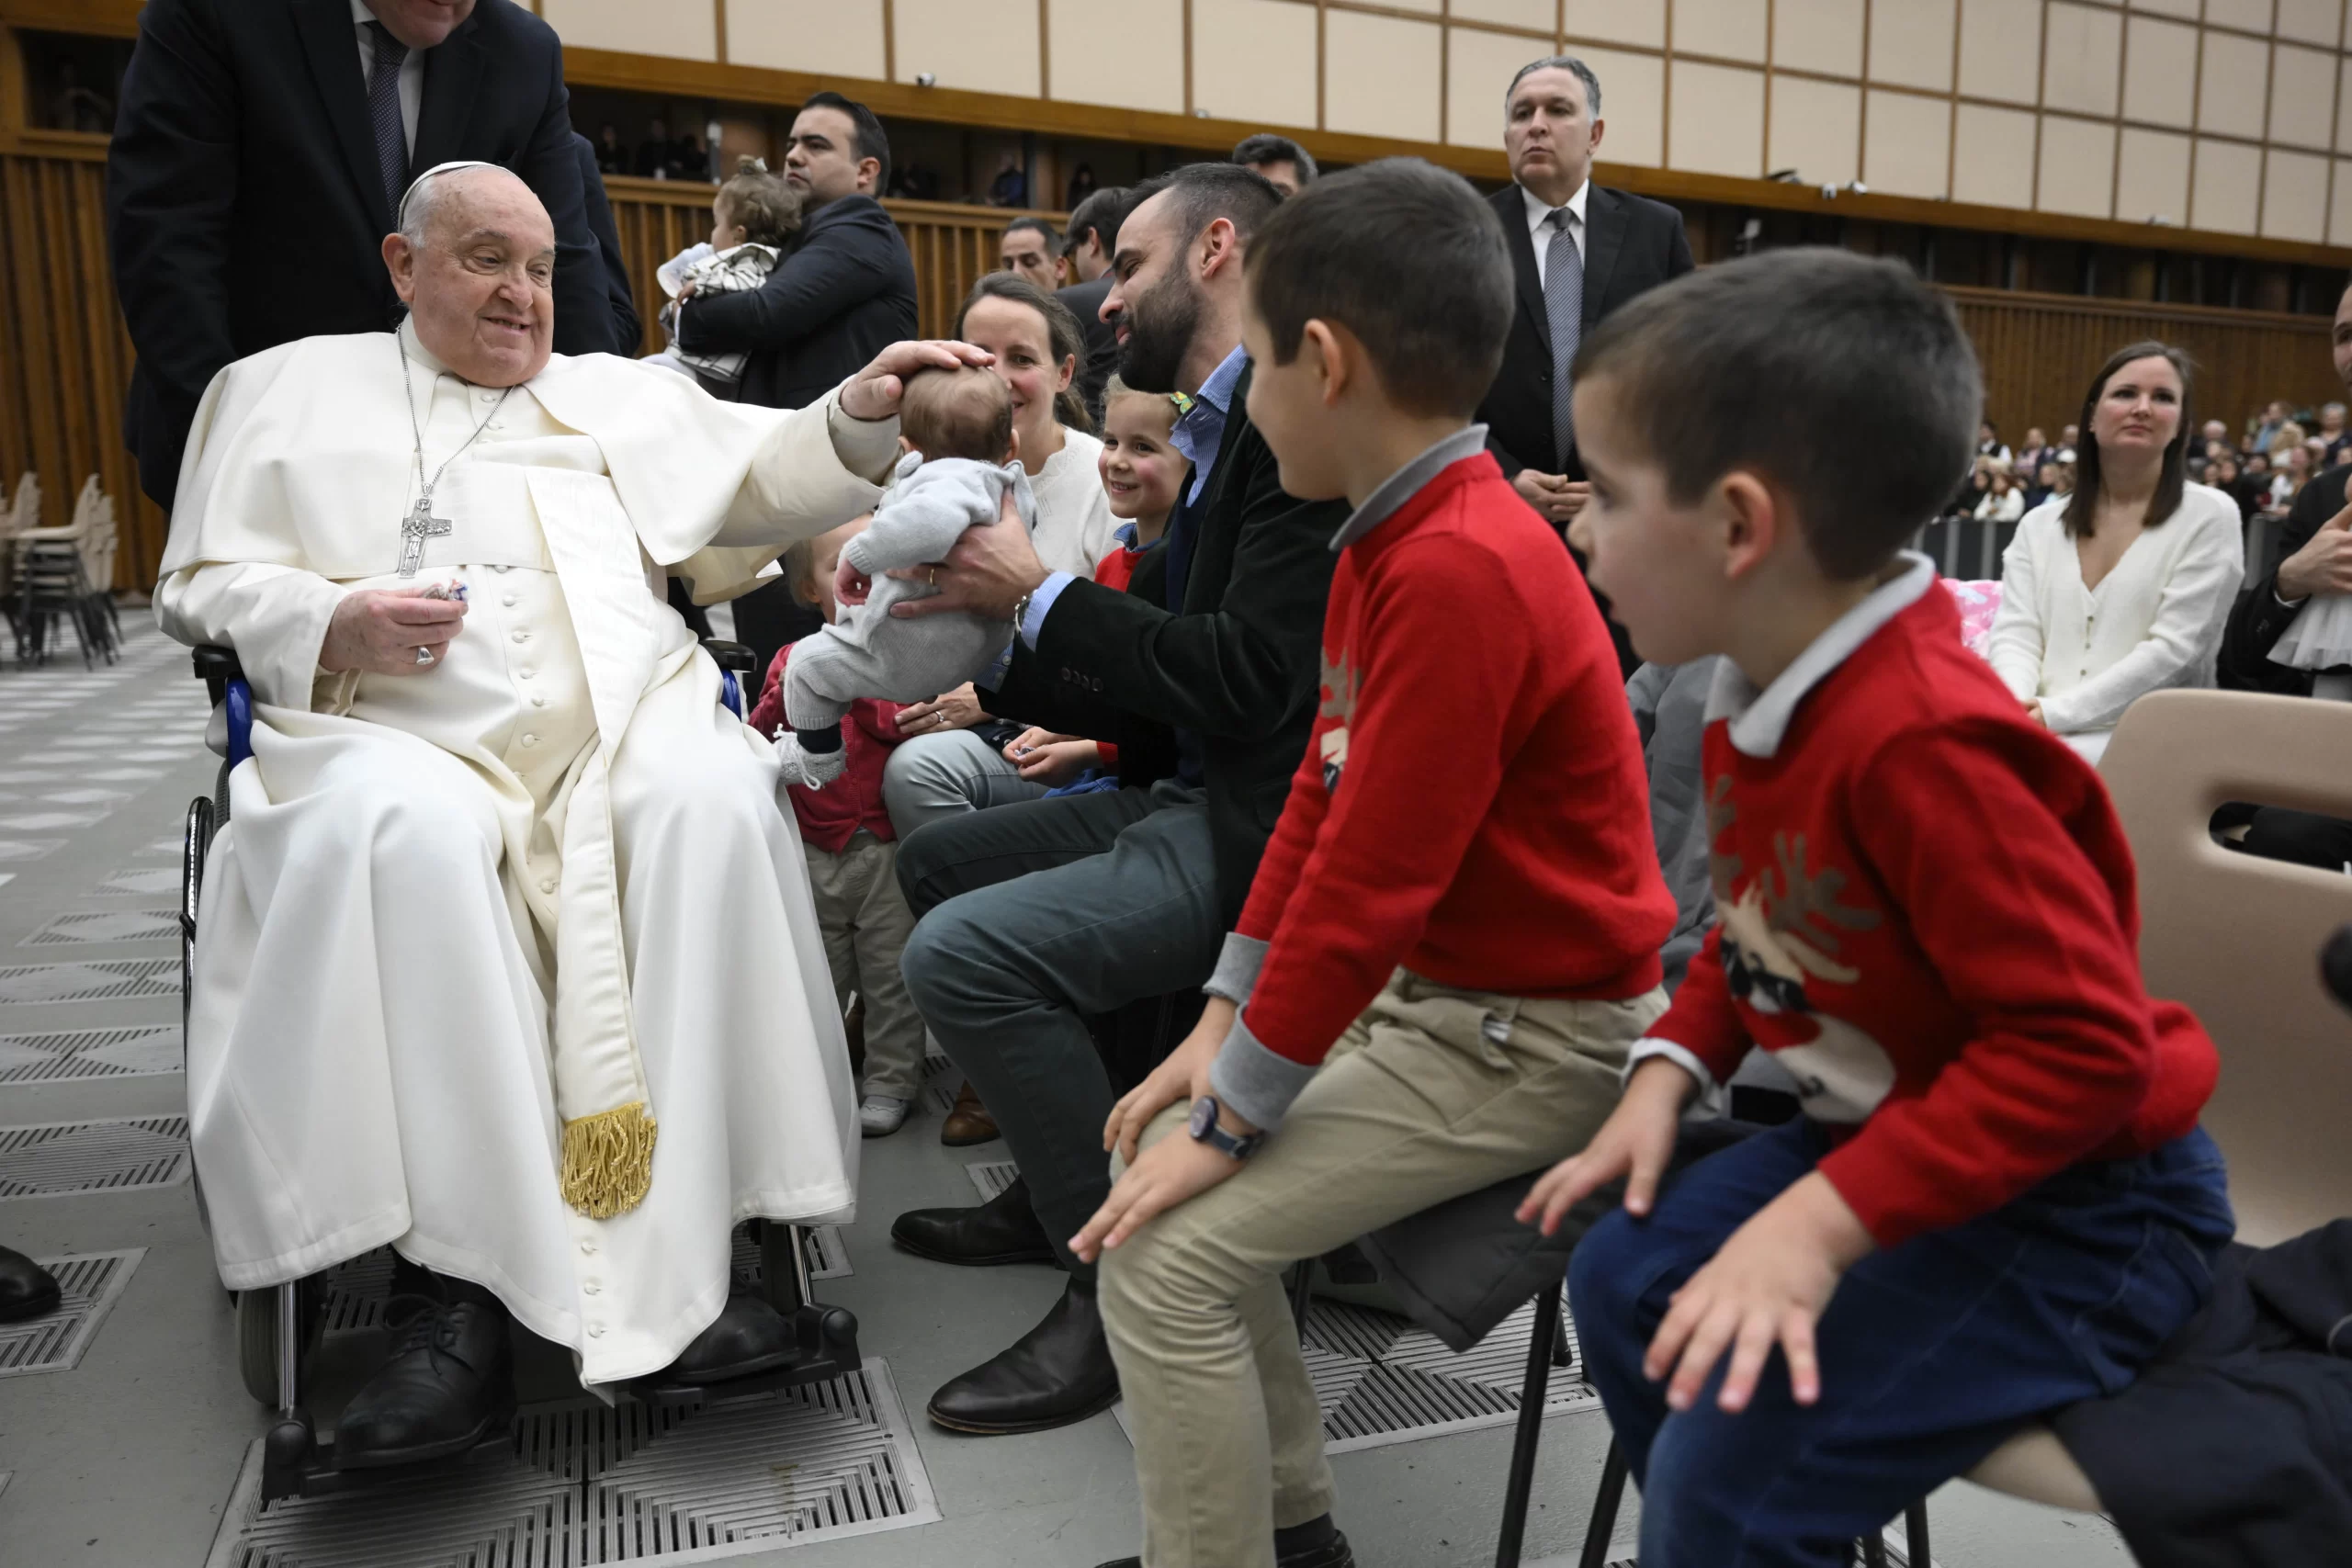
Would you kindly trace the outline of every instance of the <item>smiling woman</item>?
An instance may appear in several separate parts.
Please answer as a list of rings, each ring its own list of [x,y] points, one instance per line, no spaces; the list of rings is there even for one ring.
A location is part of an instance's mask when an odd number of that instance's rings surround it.
[[[1031,478],[1039,507],[1034,546],[1045,568],[1086,578],[1112,547],[1116,525],[1097,471],[1102,445],[1091,433],[1090,417],[1070,388],[1085,347],[1076,318],[1055,298],[1012,273],[993,273],[978,279],[950,335],[991,351],[996,370],[1012,390],[1020,460]]]

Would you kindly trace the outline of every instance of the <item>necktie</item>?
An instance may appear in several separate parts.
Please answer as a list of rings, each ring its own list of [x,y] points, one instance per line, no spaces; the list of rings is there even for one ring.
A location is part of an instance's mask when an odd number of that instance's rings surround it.
[[[389,207],[395,216],[408,182],[409,156],[399,92],[399,75],[409,48],[391,35],[379,20],[367,23],[373,39],[373,61],[367,86],[369,115]]]
[[[1582,258],[1570,231],[1572,213],[1566,207],[1553,209],[1547,220],[1554,231],[1548,243],[1544,292],[1553,354],[1553,423],[1560,471],[1565,471],[1575,447],[1571,406],[1572,366],[1580,340],[1584,281]]]

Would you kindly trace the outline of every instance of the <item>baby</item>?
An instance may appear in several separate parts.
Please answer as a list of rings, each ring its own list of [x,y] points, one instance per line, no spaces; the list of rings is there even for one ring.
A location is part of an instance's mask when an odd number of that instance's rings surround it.
[[[801,223],[801,198],[783,178],[769,172],[762,159],[740,158],[737,173],[720,186],[712,203],[713,225],[710,242],[687,248],[657,269],[657,278],[669,299],[659,316],[669,340],[668,350],[647,357],[647,362],[692,377],[715,392],[724,392],[740,380],[747,356],[744,353],[702,354],[682,350],[677,338],[679,307],[696,293],[741,291],[760,288],[779,260],[782,246]]]
[[[870,698],[916,703],[974,680],[1002,652],[1010,635],[1007,624],[964,613],[894,621],[890,605],[937,593],[933,584],[884,574],[943,558],[966,528],[998,525],[1004,496],[1010,492],[1023,526],[1035,530],[1037,503],[1017,457],[1009,388],[990,370],[924,370],[908,380],[900,407],[902,457],[870,525],[842,551],[842,567],[873,583],[864,603],[842,603],[838,619],[797,643],[783,685],[786,727],[776,736],[786,779],[817,789],[841,775],[844,763],[840,722],[853,701]]]

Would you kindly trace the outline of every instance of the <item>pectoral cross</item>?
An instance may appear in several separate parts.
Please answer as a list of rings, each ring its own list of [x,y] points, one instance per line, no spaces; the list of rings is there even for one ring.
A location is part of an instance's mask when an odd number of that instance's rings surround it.
[[[402,543],[398,563],[398,576],[412,579],[421,569],[425,539],[448,536],[452,530],[451,521],[430,515],[431,497],[429,491],[419,496],[401,525]]]

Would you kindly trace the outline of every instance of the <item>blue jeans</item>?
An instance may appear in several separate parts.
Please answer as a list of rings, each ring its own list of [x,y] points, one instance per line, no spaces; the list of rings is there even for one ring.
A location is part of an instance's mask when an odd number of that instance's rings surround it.
[[[1814,1168],[1829,1145],[1818,1127],[1799,1118],[1697,1163],[1665,1192],[1647,1221],[1612,1212],[1574,1251],[1567,1280],[1588,1377],[1600,1393],[1642,1495],[1642,1568],[1841,1564],[1847,1541],[1873,1533],[1908,1504],[1976,1463],[2022,1427],[2061,1406],[2122,1389],[2205,1301],[2212,1261],[2233,1230],[2220,1151],[2200,1129],[2136,1159],[2075,1166],[1988,1215],[1865,1257],[1845,1275],[1816,1328],[1822,1395],[1813,1407],[1796,1406],[1777,1350],[1746,1413],[1727,1416],[1714,1404],[1723,1362],[1690,1411],[1671,1414],[1640,1362],[1674,1292],[1755,1213]]]

